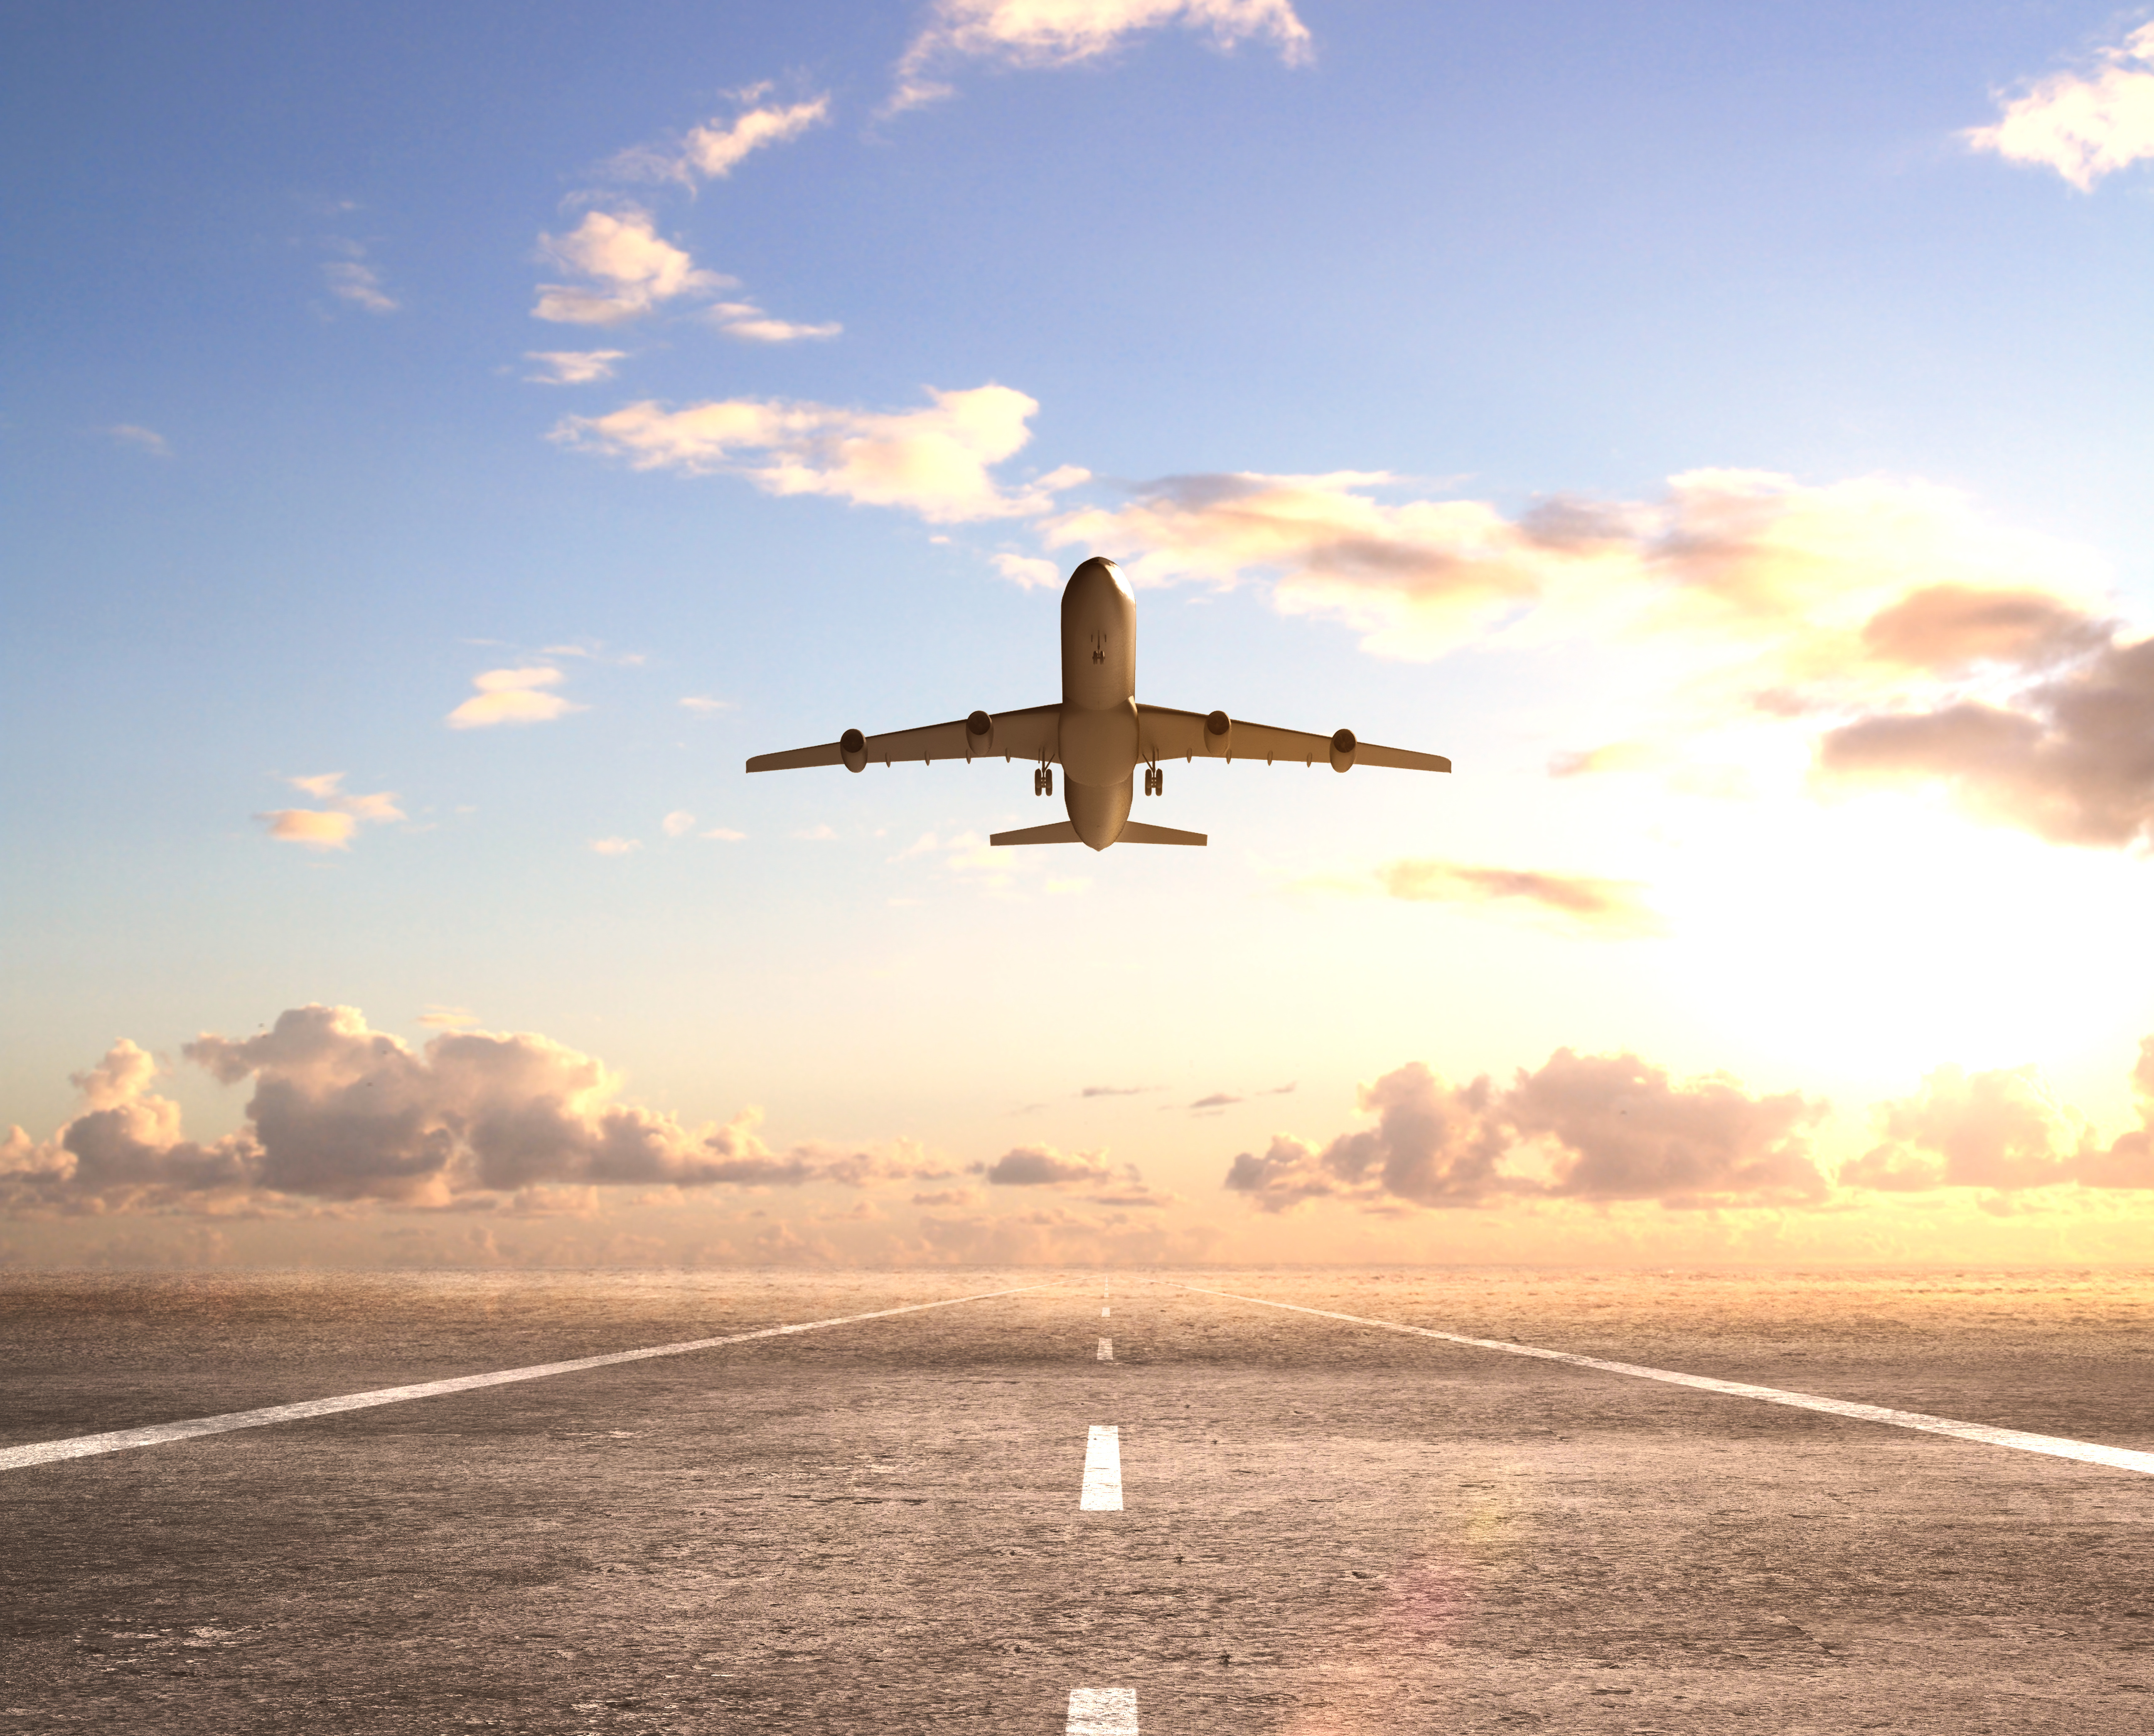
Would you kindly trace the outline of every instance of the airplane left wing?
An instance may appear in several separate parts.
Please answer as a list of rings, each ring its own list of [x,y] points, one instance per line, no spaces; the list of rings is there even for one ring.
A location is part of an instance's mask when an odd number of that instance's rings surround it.
[[[1363,742],[1345,729],[1330,736],[1294,731],[1229,718],[1222,712],[1201,714],[1140,704],[1140,756],[1146,760],[1204,757],[1330,763],[1341,771],[1359,764],[1449,773],[1452,766],[1446,756]]]
[[[1059,760],[1059,705],[1051,705],[997,714],[976,712],[963,720],[872,736],[850,730],[839,741],[751,757],[746,763],[748,772],[844,765],[857,771],[866,764],[1000,756],[1043,763]]]

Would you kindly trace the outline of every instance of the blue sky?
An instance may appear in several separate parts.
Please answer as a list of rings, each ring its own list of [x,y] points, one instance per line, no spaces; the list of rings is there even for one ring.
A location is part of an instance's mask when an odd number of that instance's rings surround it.
[[[928,6],[17,8],[8,30],[0,583],[6,584],[3,1126],[18,1123],[7,1258],[97,1257],[114,1220],[141,1257],[384,1257],[390,1230],[448,1257],[477,1199],[505,1225],[482,1257],[1253,1257],[1306,1245],[1340,1258],[1884,1252],[1936,1244],[2030,1258],[2131,1246],[2147,1194],[2072,1170],[2141,1125],[2153,701],[2139,647],[2152,612],[2154,43],[2144,13],[2084,7],[1289,6],[1285,0],[946,0]],[[1053,583],[1090,552],[1121,558],[1140,588],[1141,697],[1449,753],[1453,779],[1185,766],[1150,817],[1210,832],[1205,853],[990,853],[986,832],[1038,816],[1021,766],[745,777],[748,753],[1055,698]],[[614,1071],[611,1095],[682,1130],[632,1183],[541,1165],[521,1194],[469,1181],[468,1110],[414,1107],[446,1140],[439,1197],[283,1168],[248,1094],[288,1087],[327,1117],[348,1092],[281,1051],[223,1082],[185,1045],[345,1006],[419,1056],[445,1032],[519,1033]],[[1615,1057],[1671,1120],[1621,1187],[1600,1133],[1441,1094],[1547,1071],[1558,1051]],[[1516,1188],[1458,1194],[1351,1167],[1400,1070],[1422,1067],[1451,1126],[1501,1127]],[[939,1183],[686,1179],[675,1158],[753,1104],[770,1150],[861,1149]],[[100,1194],[64,1134],[107,1087],[71,1082],[124,1038],[161,1063],[109,1087],[137,1168]],[[1716,1075],[1747,1105],[1697,1176],[1672,1180]],[[225,1181],[174,1181],[185,1138],[237,1143]],[[1062,1180],[998,1183],[1011,1150],[1054,1152]],[[1232,1159],[1271,1151],[1279,1189],[1220,1184]],[[1167,1204],[1095,1193],[1133,1163]]]

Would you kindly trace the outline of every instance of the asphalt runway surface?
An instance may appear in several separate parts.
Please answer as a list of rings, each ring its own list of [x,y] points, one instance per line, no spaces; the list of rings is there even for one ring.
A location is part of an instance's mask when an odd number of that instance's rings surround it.
[[[1288,1311],[1187,1286],[2127,1449],[2154,1452],[2154,1275],[1971,1273],[1758,1277],[1551,1273],[1120,1275],[1028,1274],[329,1275],[205,1278],[13,1274],[0,1279],[0,1452],[85,1435],[748,1333],[768,1336],[0,1471],[0,1730],[950,1733],[1021,1736],[1429,1731],[2131,1732],[2154,1730],[2154,1475]],[[902,1308],[916,1311],[783,1333],[773,1328]]]

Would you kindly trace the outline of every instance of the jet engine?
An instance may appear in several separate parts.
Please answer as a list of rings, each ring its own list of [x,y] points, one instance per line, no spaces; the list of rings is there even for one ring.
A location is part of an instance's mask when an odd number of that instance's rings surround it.
[[[856,729],[847,729],[841,736],[839,743],[843,763],[850,771],[857,772],[864,771],[866,761],[865,736]]]
[[[1356,738],[1351,731],[1341,728],[1331,737],[1330,756],[1330,764],[1335,771],[1344,773],[1353,766],[1357,743]]]
[[[1229,756],[1231,750],[1231,720],[1224,710],[1214,710],[1206,717],[1203,741],[1207,754],[1221,756]]]
[[[969,715],[966,721],[966,745],[967,759],[988,755],[993,751],[993,719],[983,710],[976,710]]]

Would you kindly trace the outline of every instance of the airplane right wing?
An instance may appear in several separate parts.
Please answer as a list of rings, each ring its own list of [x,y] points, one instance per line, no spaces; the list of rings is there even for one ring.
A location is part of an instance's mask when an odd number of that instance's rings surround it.
[[[839,741],[751,757],[746,763],[748,772],[844,765],[860,770],[865,764],[1001,757],[1042,763],[1059,761],[1059,705],[1051,705],[996,714],[976,712],[966,719],[874,736],[850,731]]]
[[[1357,764],[1444,772],[1452,770],[1448,757],[1363,742],[1345,729],[1330,736],[1285,729],[1228,718],[1222,711],[1207,715],[1140,704],[1140,756],[1146,760],[1204,757],[1330,763],[1342,771]]]

